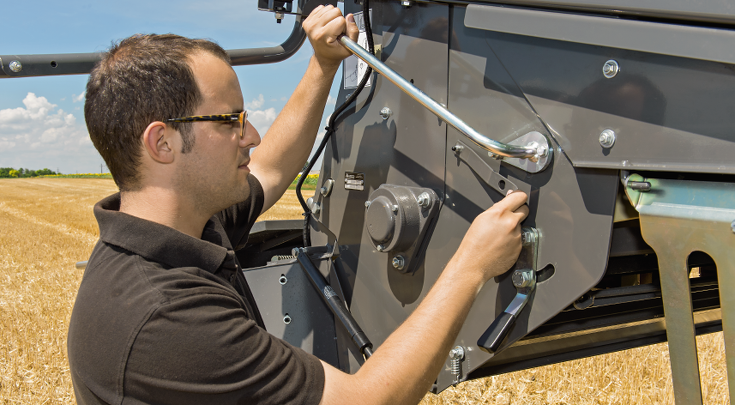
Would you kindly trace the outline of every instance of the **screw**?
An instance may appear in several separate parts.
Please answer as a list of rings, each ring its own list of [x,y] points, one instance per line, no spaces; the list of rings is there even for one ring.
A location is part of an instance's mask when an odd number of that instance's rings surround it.
[[[286,313],[283,319],[283,322],[287,325],[291,323],[292,322],[292,318],[287,314]]]
[[[396,214],[397,214],[399,210],[399,206],[397,205],[393,205],[392,208],[393,213]]]
[[[456,153],[461,153],[464,148],[462,145],[456,145],[451,147],[451,150]]]
[[[281,285],[285,285],[287,282],[288,281],[285,275],[282,274],[279,278],[279,282]]]
[[[514,286],[521,288],[524,287],[528,287],[531,283],[532,279],[531,278],[531,270],[516,270],[512,275],[512,279]]]
[[[392,115],[392,111],[387,107],[385,107],[381,109],[380,114],[383,120],[387,120]]]
[[[384,245],[377,245],[377,247],[376,247],[379,252],[381,252],[385,249]]]
[[[616,140],[616,135],[614,131],[610,129],[606,129],[601,132],[599,138],[599,142],[602,147],[607,149],[611,148],[614,144]]]
[[[397,255],[393,257],[392,262],[393,267],[398,270],[402,270],[404,268],[405,264],[405,260],[403,256],[401,255]]]
[[[10,69],[14,72],[17,73],[21,71],[22,69],[22,64],[21,62],[17,60],[14,60],[9,63],[9,65]]]
[[[369,208],[371,204],[371,201],[367,200],[369,201],[365,201],[364,206],[365,204],[365,208]]]
[[[451,374],[455,376],[454,384],[458,384],[461,374],[461,362],[465,356],[465,352],[463,346],[455,346],[450,352],[449,356],[451,360]]]
[[[614,60],[609,60],[607,61],[606,61],[602,68],[603,74],[606,78],[612,78],[616,76],[620,70],[620,68],[618,62]]]
[[[419,206],[425,209],[430,207],[432,203],[430,194],[427,192],[423,192],[418,196],[417,201],[419,205]]]

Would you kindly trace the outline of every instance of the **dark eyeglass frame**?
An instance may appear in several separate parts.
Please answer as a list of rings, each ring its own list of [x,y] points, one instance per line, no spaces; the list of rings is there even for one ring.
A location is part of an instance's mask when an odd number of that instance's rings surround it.
[[[243,111],[239,113],[221,114],[212,115],[194,116],[175,118],[166,119],[165,122],[180,122],[184,123],[189,122],[208,121],[221,122],[240,122],[240,138],[241,140],[244,136],[245,125],[247,121],[247,111]]]

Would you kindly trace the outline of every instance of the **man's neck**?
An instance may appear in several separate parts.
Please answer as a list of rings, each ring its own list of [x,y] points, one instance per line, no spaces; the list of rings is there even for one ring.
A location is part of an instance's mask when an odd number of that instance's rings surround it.
[[[176,194],[174,190],[154,187],[147,187],[141,190],[121,192],[121,202],[120,211],[130,215],[164,225],[196,238],[201,238],[204,227],[211,216],[204,213],[199,213],[192,202],[187,200]]]

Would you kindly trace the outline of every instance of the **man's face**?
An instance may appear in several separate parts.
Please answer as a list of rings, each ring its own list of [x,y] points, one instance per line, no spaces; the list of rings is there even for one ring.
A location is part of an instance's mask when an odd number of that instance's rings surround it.
[[[190,152],[179,155],[181,159],[175,185],[194,199],[196,209],[211,215],[247,198],[250,192],[247,180],[250,149],[260,144],[260,137],[257,131],[247,122],[242,139],[238,123],[214,122],[195,122],[190,124],[194,138],[194,147]],[[193,55],[190,62],[197,84],[202,95],[202,101],[193,115],[209,115],[242,112],[244,105],[243,98],[237,77],[232,68],[224,61],[206,52],[200,52]]]

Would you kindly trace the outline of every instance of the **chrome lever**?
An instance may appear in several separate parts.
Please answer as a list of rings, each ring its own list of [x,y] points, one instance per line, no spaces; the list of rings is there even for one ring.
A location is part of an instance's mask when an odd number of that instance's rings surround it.
[[[531,172],[535,173],[546,168],[551,159],[552,150],[547,139],[540,134],[531,141],[524,145],[516,145],[499,142],[489,138],[480,133],[455,115],[442,105],[427,95],[362,47],[343,34],[338,38],[342,45],[355,55],[422,105],[439,118],[446,122],[482,148],[501,158],[512,158],[527,159],[537,164]]]

